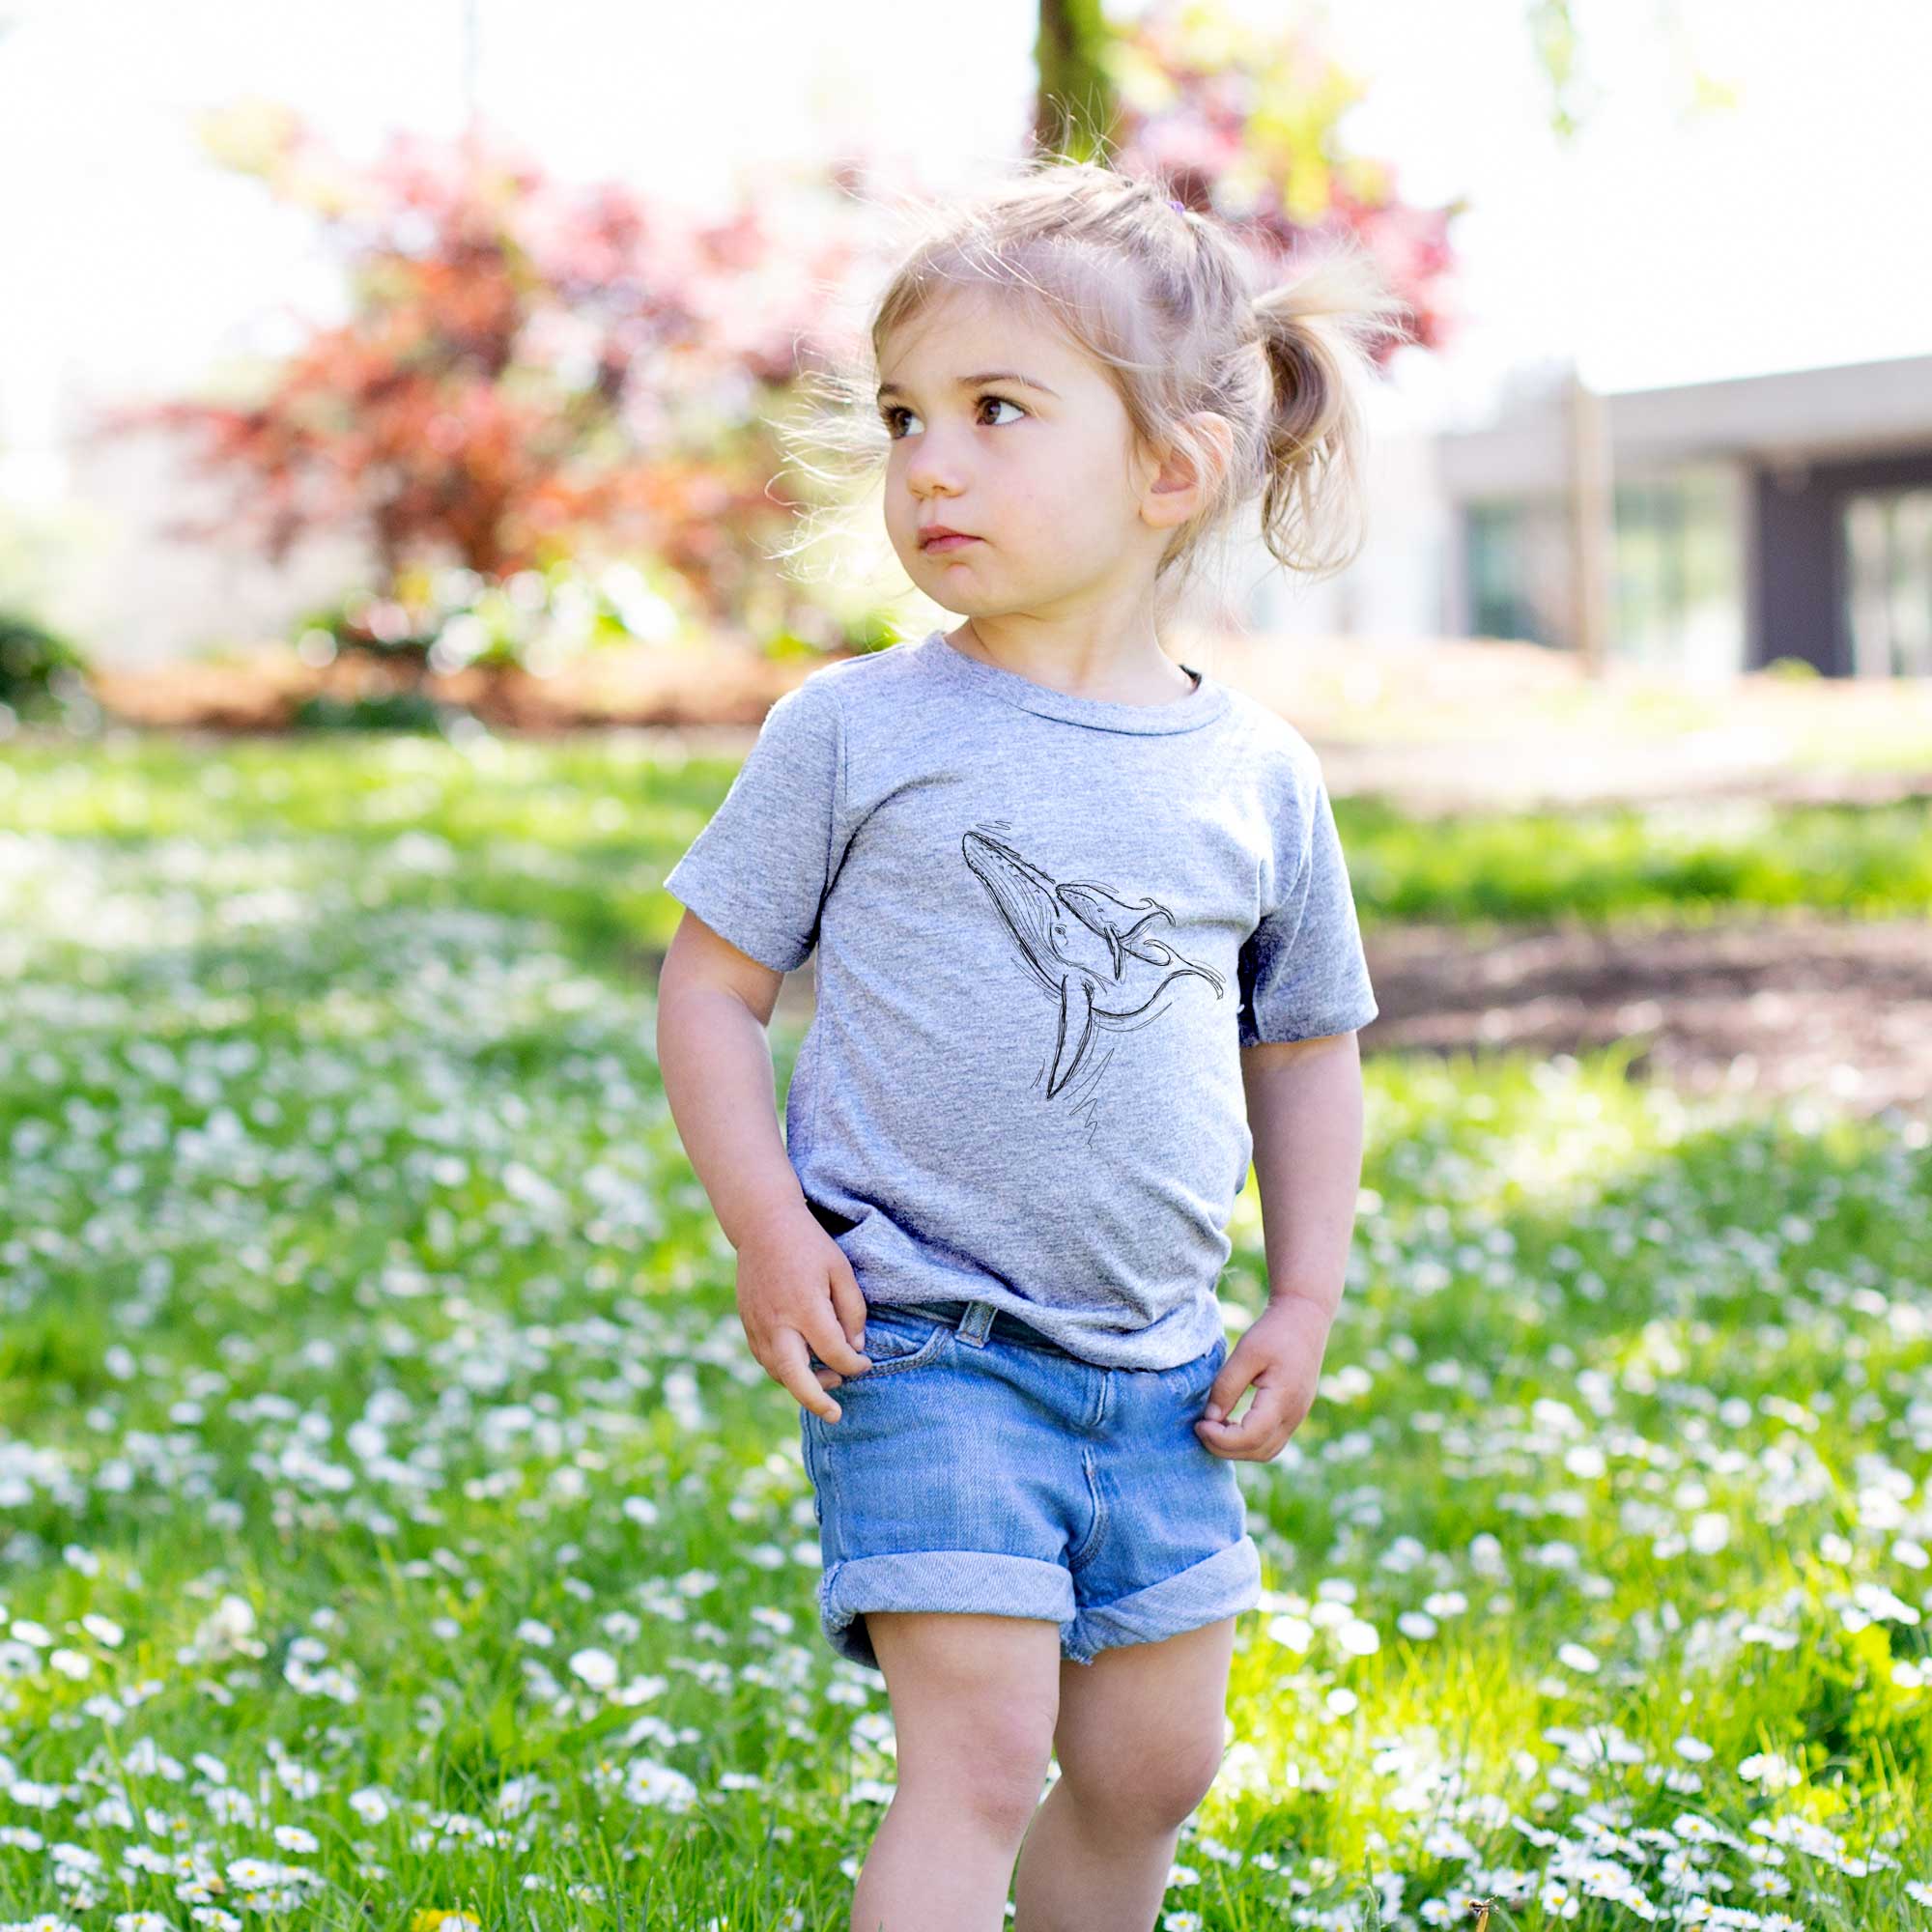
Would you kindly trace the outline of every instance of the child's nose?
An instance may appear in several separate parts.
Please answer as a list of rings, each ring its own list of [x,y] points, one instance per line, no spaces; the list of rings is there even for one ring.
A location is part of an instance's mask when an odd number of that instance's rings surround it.
[[[907,462],[905,476],[909,486],[920,495],[935,490],[950,491],[957,488],[963,475],[963,459],[958,448],[947,440],[944,433],[928,431],[921,436]]]

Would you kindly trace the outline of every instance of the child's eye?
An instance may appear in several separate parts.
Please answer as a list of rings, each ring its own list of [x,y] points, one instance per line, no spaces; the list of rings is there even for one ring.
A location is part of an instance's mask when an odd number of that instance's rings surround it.
[[[915,412],[901,406],[889,406],[881,411],[881,417],[893,440],[899,440],[898,425],[901,418],[913,416]],[[1012,408],[1023,417],[1027,412],[1023,408],[1008,398],[987,392],[977,399],[980,406],[989,404]]]

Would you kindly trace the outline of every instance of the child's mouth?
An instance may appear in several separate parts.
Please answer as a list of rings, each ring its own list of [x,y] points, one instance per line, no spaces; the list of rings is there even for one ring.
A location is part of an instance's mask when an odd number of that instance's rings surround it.
[[[923,553],[929,554],[956,550],[980,540],[975,536],[954,534],[933,538],[923,546]]]

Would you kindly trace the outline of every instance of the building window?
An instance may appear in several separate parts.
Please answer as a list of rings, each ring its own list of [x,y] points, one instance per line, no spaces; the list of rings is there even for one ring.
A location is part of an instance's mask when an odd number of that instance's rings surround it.
[[[1840,521],[1846,626],[1852,643],[1853,674],[1860,676],[1932,676],[1932,489],[1856,493],[1845,499]]]
[[[1622,661],[1686,673],[1728,675],[1743,668],[1745,627],[1739,531],[1739,492],[1734,474],[1722,469],[1687,467],[1662,477],[1620,483],[1615,488],[1616,552],[1612,651]]]
[[[1610,651],[1615,659],[1690,674],[1729,674],[1742,668],[1745,640],[1738,478],[1729,469],[1687,466],[1665,476],[1615,485],[1615,532]],[[1567,647],[1572,638],[1569,509],[1561,494],[1472,502],[1466,512],[1467,567],[1472,633]]]
[[[1560,497],[1475,501],[1467,506],[1465,526],[1466,558],[1471,632],[1476,636],[1559,646],[1568,633],[1566,595],[1567,552]]]

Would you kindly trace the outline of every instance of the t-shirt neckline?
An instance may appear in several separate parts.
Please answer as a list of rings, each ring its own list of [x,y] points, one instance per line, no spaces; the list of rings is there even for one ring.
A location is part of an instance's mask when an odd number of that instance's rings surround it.
[[[1094,728],[1139,733],[1171,733],[1194,729],[1222,715],[1228,705],[1225,687],[1193,667],[1180,666],[1198,680],[1192,693],[1152,705],[1095,699],[1064,693],[964,653],[948,640],[943,629],[934,629],[916,647],[937,672],[957,687],[979,692],[1041,716]]]

